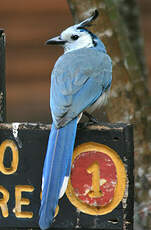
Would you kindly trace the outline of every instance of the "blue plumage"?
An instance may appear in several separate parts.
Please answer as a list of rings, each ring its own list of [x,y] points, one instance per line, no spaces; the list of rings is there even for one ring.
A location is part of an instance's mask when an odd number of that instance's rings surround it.
[[[56,207],[58,203],[58,199],[60,192],[61,187],[65,176],[69,176],[69,171],[70,173],[69,166],[71,165],[72,155],[74,144],[76,134],[77,124],[77,119],[75,119],[70,122],[64,127],[59,129],[56,129],[55,125],[53,123],[52,125],[48,143],[48,146],[45,161],[43,172],[43,179],[42,198],[40,212],[40,218],[39,222],[41,229],[45,229],[49,228],[50,224],[50,220],[52,220],[54,216]]]
[[[58,199],[63,195],[66,189],[68,179],[70,172],[72,156],[76,133],[78,119],[84,110],[92,111],[103,104],[106,98],[111,85],[112,77],[112,63],[110,57],[107,55],[105,47],[101,40],[85,28],[88,25],[97,17],[96,10],[94,15],[77,25],[72,26],[63,31],[60,36],[47,41],[47,44],[59,44],[64,46],[64,53],[57,61],[52,72],[51,79],[51,90],[50,95],[51,97],[50,104],[53,121],[49,138],[46,156],[43,170],[42,191],[42,198],[39,216],[40,214],[39,224],[41,229],[44,230],[50,227],[54,216],[56,207],[58,203]]]
[[[70,52],[66,53],[60,57],[57,61],[55,65],[52,73],[51,84],[51,99],[50,103],[54,124],[58,127],[65,125],[70,120],[77,116],[85,109],[91,105],[104,93],[105,89],[109,87],[111,83],[112,77],[112,66],[110,57],[104,52],[100,51],[100,46],[96,46],[94,47],[77,49]]]

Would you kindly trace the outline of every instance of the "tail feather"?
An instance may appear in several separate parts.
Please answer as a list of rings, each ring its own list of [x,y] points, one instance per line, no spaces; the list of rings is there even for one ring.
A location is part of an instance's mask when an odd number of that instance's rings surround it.
[[[41,205],[39,213],[40,217],[39,222],[40,228],[43,230],[49,228],[55,213],[56,205],[57,207],[59,197],[61,197],[64,192],[65,188],[61,187],[66,187],[67,183],[67,177],[69,176],[71,167],[72,156],[74,145],[76,133],[77,125],[77,119],[74,119],[62,128],[56,129],[54,124],[52,124],[50,135],[49,137],[47,151],[43,170],[42,185],[42,198]]]

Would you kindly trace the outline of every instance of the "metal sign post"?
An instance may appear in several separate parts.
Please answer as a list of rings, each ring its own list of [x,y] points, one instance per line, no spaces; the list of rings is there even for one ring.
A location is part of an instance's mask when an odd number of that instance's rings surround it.
[[[6,122],[6,96],[5,79],[5,34],[3,29],[0,29],[0,122]]]

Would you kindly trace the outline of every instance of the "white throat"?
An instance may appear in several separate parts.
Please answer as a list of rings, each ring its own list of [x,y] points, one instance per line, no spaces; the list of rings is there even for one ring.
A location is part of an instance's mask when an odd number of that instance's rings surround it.
[[[79,46],[81,45],[74,47],[70,47],[64,46],[64,53],[70,52],[74,50],[84,48],[89,48],[94,46],[91,44],[90,44],[86,46],[81,46],[83,45]]]
[[[89,36],[82,36],[84,37],[80,37],[77,41],[71,42],[67,42],[64,46],[64,53],[66,53],[77,49],[86,48],[93,47],[94,45],[91,37]]]

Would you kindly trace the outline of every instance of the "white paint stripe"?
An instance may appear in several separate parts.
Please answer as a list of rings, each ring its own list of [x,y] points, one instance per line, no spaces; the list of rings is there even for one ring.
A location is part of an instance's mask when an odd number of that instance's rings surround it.
[[[12,122],[12,127],[13,135],[15,139],[18,137],[18,130],[20,123],[14,122],[13,124]]]

